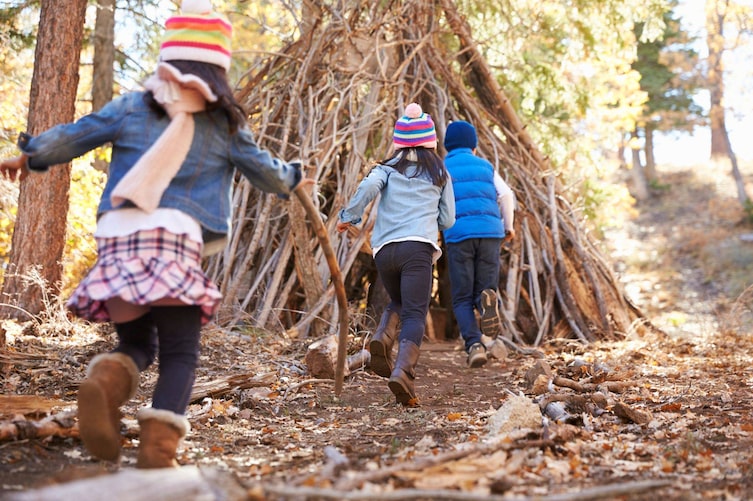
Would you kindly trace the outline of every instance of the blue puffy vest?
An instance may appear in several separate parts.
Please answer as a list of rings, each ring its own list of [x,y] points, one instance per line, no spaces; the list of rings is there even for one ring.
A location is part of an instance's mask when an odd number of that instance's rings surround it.
[[[504,238],[505,231],[497,202],[497,196],[494,184],[494,169],[491,163],[473,154],[470,148],[459,148],[448,152],[444,162],[452,180],[456,204],[456,221],[454,225],[443,232],[445,243],[456,243],[472,238]]]

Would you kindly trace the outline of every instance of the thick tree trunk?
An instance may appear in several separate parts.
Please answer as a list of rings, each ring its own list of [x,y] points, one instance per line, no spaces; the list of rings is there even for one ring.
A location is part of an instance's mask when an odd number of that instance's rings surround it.
[[[746,209],[750,200],[745,188],[745,182],[739,169],[726,127],[724,101],[724,75],[723,56],[725,48],[724,30],[729,4],[729,0],[706,0],[706,21],[708,56],[707,61],[707,81],[710,97],[710,109],[709,113],[711,134],[711,159],[720,161],[728,158],[731,168],[731,173],[736,184],[738,200]]]
[[[114,34],[115,12],[115,0],[98,0],[94,37],[93,76],[92,81],[92,109],[96,111],[112,100],[114,80]]]
[[[42,312],[48,288],[56,292],[62,273],[60,261],[64,249],[70,178],[70,165],[51,166],[48,173],[30,176],[21,184],[18,206],[18,215],[12,240],[9,273],[5,274],[1,302],[11,305],[0,308],[0,314],[7,318],[27,318]],[[74,117],[76,93],[79,80],[79,64],[87,0],[49,0],[42,3],[31,90],[28,129],[33,136],[57,124],[71,121]],[[29,276],[36,277],[28,284]]]
[[[708,55],[707,60],[707,83],[710,96],[710,107],[709,114],[711,134],[711,158],[726,158],[728,154],[727,144],[725,139],[726,133],[724,102],[723,58],[724,48],[724,37],[723,30],[728,0],[706,0],[706,22]]]
[[[92,110],[98,110],[111,101],[113,96],[114,76],[114,33],[115,11],[115,0],[99,0],[97,6],[97,13],[94,34],[94,46],[92,88]],[[108,166],[106,159],[97,156],[94,161],[94,165],[98,170],[106,171]]]

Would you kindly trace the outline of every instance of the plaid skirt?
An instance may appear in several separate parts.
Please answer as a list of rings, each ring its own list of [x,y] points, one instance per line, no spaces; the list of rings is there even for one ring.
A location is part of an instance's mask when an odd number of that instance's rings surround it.
[[[77,316],[91,321],[102,322],[111,321],[105,302],[109,299],[118,297],[127,302],[138,305],[147,305],[163,298],[177,299],[188,305],[199,305],[202,311],[202,325],[209,321],[219,306],[221,295],[215,284],[206,276],[201,267],[201,244],[190,239],[185,235],[177,235],[162,228],[143,230],[126,236],[107,238],[97,238],[98,260],[67,301],[67,308]]]

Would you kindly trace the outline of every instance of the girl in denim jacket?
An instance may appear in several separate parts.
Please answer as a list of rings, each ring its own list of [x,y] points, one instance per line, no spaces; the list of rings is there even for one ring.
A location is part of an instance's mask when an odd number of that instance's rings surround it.
[[[349,204],[340,213],[336,231],[345,232],[350,225],[360,223],[364,208],[381,194],[371,241],[378,273],[391,299],[370,342],[371,368],[380,376],[389,378],[388,387],[401,405],[413,406],[418,404],[414,386],[415,371],[425,327],[431,293],[433,264],[441,254],[438,239],[439,232],[452,226],[455,220],[455,205],[452,184],[442,161],[435,151],[437,140],[434,122],[417,103],[406,106],[405,115],[396,122],[393,141],[395,151],[392,157],[375,166],[361,182]],[[392,362],[392,349],[396,338],[399,342],[397,358]]]
[[[145,83],[146,91],[123,95],[101,109],[70,124],[59,125],[35,137],[23,134],[19,141],[20,157],[0,163],[0,171],[6,178],[23,180],[30,171],[44,171],[51,165],[64,163],[108,142],[113,144],[108,180],[99,205],[97,230],[98,260],[66,303],[75,315],[94,321],[113,321],[119,341],[114,351],[93,357],[77,395],[80,435],[89,453],[101,459],[117,461],[121,450],[120,407],[136,393],[140,374],[159,356],[159,373],[150,408],[139,411],[140,439],[137,468],[176,467],[176,448],[190,427],[185,417],[198,365],[201,326],[208,322],[219,304],[220,292],[200,268],[201,257],[221,250],[228,234],[231,211],[231,189],[236,168],[259,189],[286,197],[302,182],[299,164],[281,162],[259,147],[245,125],[246,115],[234,96],[225,75],[230,65],[231,24],[213,13],[210,0],[184,0],[182,13],[168,19],[157,70]]]

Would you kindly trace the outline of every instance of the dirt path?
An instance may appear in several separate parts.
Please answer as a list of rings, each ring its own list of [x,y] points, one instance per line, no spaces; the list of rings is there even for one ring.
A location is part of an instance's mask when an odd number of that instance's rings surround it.
[[[582,385],[596,381],[598,386],[582,391],[552,383],[536,392],[526,382],[526,374],[539,360],[514,354],[475,370],[468,369],[457,343],[424,343],[416,376],[421,406],[410,410],[395,405],[384,380],[368,371],[357,371],[347,379],[341,398],[335,398],[329,381],[310,381],[302,361],[307,343],[216,332],[205,335],[199,380],[206,382],[233,375],[248,378],[270,375],[270,383],[194,403],[188,412],[193,430],[182,449],[179,461],[230,472],[242,486],[267,492],[266,499],[294,499],[295,488],[326,489],[344,485],[349,477],[371,478],[348,492],[368,492],[377,500],[380,493],[402,489],[424,492],[461,493],[481,499],[494,493],[507,499],[573,493],[595,487],[628,487],[639,481],[667,482],[664,487],[621,495],[603,495],[599,499],[662,500],[748,499],[753,496],[753,362],[753,341],[746,330],[728,328],[732,319],[746,317],[726,295],[724,282],[709,281],[699,259],[701,246],[693,236],[720,227],[731,241],[741,230],[735,217],[719,218],[724,211],[707,211],[714,198],[706,186],[690,185],[694,192],[671,193],[674,210],[667,212],[667,198],[660,199],[664,216],[643,215],[625,227],[614,259],[638,303],[670,335],[632,337],[623,342],[585,346],[570,341],[545,345],[545,360],[554,375]],[[2,373],[3,395],[37,395],[57,403],[25,416],[30,421],[74,409],[75,389],[91,356],[113,344],[112,335],[78,331],[63,325],[39,333],[8,329],[15,363]],[[154,382],[154,370],[142,374],[142,390],[125,410],[123,463],[117,467],[92,461],[77,438],[53,437],[0,442],[0,493],[10,493],[99,473],[134,468],[138,435],[134,416]],[[495,449],[483,448],[495,439],[488,426],[516,394],[536,402],[542,392],[581,401],[567,408],[570,418],[560,423],[548,418],[546,425],[513,437]],[[330,446],[346,459],[338,475],[331,469]],[[465,448],[475,452],[450,461],[448,453]],[[622,382],[621,391],[606,391],[598,384]],[[637,422],[617,411],[623,407],[644,418]],[[692,215],[683,201],[706,209]],[[0,422],[11,420],[8,407],[1,409]],[[289,496],[270,494],[288,489]],[[616,229],[609,241],[617,241]]]

